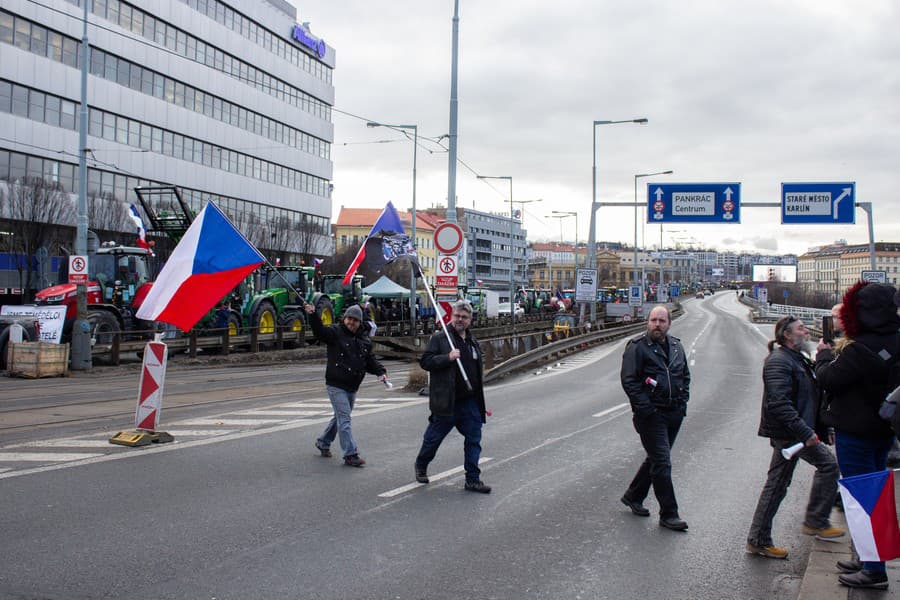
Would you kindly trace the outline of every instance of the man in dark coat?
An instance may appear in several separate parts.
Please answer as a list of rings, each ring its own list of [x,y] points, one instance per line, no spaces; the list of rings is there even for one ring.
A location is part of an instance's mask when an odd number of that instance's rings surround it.
[[[773,450],[766,481],[758,501],[748,536],[746,552],[770,558],[786,559],[789,551],[774,545],[772,538],[772,526],[775,515],[787,492],[799,457],[816,468],[803,525],[803,533],[827,539],[842,537],[845,531],[830,525],[829,516],[837,494],[838,466],[833,454],[820,440],[816,430],[820,396],[811,361],[802,354],[802,346],[810,332],[802,321],[792,315],[780,319],[775,326],[775,339],[769,342],[769,354],[765,360],[763,371],[764,389],[758,435],[769,438]],[[801,442],[803,447],[795,457],[786,458],[782,451]]]
[[[639,435],[647,456],[621,500],[637,516],[649,516],[650,512],[642,504],[652,486],[660,506],[659,525],[676,531],[685,531],[689,525],[680,518],[671,477],[671,449],[684,418],[689,397],[690,375],[684,349],[679,339],[667,334],[671,321],[668,309],[661,305],[653,308],[648,315],[648,327],[646,333],[628,342],[623,357],[621,371],[621,384],[629,398],[633,412],[633,424]]]
[[[415,462],[415,476],[418,483],[428,483],[427,470],[428,464],[433,460],[442,441],[454,427],[464,436],[464,466],[466,475],[465,490],[480,493],[490,493],[491,488],[481,481],[478,463],[481,451],[482,426],[485,421],[486,408],[483,387],[483,356],[478,343],[470,330],[473,308],[469,302],[462,300],[454,303],[451,323],[448,329],[452,341],[442,332],[435,333],[431,338],[420,361],[422,368],[430,373],[429,394],[429,407],[431,412],[421,448]],[[459,370],[460,362],[465,371],[469,386]]]
[[[377,375],[380,382],[386,381],[386,369],[374,358],[367,328],[360,327],[364,316],[359,306],[353,305],[346,310],[340,324],[324,326],[312,304],[307,303],[305,307],[313,331],[318,338],[327,344],[326,388],[335,414],[315,444],[322,457],[331,457],[330,445],[338,435],[343,453],[344,465],[362,468],[366,461],[359,456],[357,445],[352,435],[350,414],[354,406],[357,392],[366,372]]]
[[[893,370],[900,367],[900,320],[893,300],[897,291],[890,285],[860,282],[846,290],[841,307],[841,316],[846,336],[845,341],[835,348],[824,340],[819,343],[816,364],[816,373],[822,388],[828,392],[830,401],[824,416],[825,423],[835,429],[835,449],[842,476],[847,477],[886,470],[888,454],[894,443],[894,435],[889,422],[880,417],[879,409],[886,396],[893,390]],[[840,583],[849,587],[883,589],[889,587],[884,561],[838,561]]]

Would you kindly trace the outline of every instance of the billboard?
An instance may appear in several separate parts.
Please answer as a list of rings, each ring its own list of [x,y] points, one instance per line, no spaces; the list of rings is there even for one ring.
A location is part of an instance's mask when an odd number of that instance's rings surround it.
[[[793,283],[797,281],[797,265],[763,264],[758,264],[752,266],[752,280],[755,282],[776,282]]]
[[[722,267],[713,267],[711,270],[711,276],[714,277],[724,277],[725,275],[725,269]]]

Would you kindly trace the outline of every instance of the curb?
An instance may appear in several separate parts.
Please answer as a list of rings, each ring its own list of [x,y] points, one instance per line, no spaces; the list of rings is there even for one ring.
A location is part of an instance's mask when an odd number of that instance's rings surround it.
[[[847,538],[838,542],[830,542],[814,539],[807,566],[804,573],[798,597],[799,600],[843,600],[869,598],[881,600],[900,599],[900,561],[887,561],[887,573],[890,587],[886,591],[874,590],[856,590],[841,585],[838,580],[838,574],[835,564],[838,560],[847,560],[851,558],[848,532]],[[833,526],[847,528],[844,512],[834,509],[831,515]],[[900,504],[900,478],[895,478],[895,497]]]

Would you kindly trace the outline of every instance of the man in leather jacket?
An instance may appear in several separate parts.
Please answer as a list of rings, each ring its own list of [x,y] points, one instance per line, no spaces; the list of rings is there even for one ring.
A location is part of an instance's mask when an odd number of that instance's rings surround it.
[[[820,440],[816,432],[820,400],[819,391],[811,361],[802,354],[802,346],[810,332],[802,321],[791,315],[780,319],[775,326],[775,339],[769,342],[769,354],[764,363],[763,372],[764,390],[758,436],[769,438],[773,451],[766,482],[760,495],[748,535],[746,552],[770,558],[785,559],[788,554],[786,549],[775,546],[772,539],[772,526],[775,514],[786,494],[799,458],[816,467],[803,526],[803,533],[829,539],[843,536],[845,531],[830,525],[829,517],[837,492],[838,466],[833,454]],[[796,457],[786,458],[781,451],[798,443],[804,444]]]
[[[647,456],[621,500],[637,516],[649,516],[650,512],[642,505],[652,485],[660,507],[660,526],[677,531],[685,531],[689,526],[679,516],[671,475],[671,449],[684,418],[689,397],[690,375],[684,349],[679,339],[667,334],[671,321],[670,313],[664,305],[653,307],[648,316],[648,327],[645,334],[629,341],[624,352],[621,370],[621,383],[632,405],[634,426],[639,435]]]

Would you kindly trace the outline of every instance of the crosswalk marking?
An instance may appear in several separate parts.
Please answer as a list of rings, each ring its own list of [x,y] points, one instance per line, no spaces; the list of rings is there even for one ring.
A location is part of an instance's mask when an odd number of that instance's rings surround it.
[[[100,453],[40,453],[18,452],[0,452],[0,462],[18,462],[22,461],[39,462],[64,462],[96,457],[104,455]]]
[[[218,425],[227,426],[242,426],[265,425],[283,422],[285,419],[251,419],[231,418],[223,416],[221,417],[201,418],[178,421],[173,425],[188,426],[214,426]]]
[[[325,414],[331,411],[319,410],[308,410],[285,408],[283,409],[257,409],[235,412],[234,415],[253,416],[274,416],[278,415],[293,416],[297,417],[302,416],[316,416]]]
[[[47,448],[70,447],[83,447],[87,448],[96,447],[107,447],[110,445],[108,440],[101,440],[71,438],[43,440],[8,445],[3,449],[14,448]]]
[[[213,417],[191,418],[164,424],[159,428],[176,438],[173,444],[153,444],[141,450],[156,453],[191,447],[270,432],[323,424],[333,415],[330,400],[314,399],[266,406],[255,409],[230,411]],[[116,432],[86,433],[78,437],[29,441],[0,446],[0,465],[16,462],[27,463],[20,466],[0,466],[0,479],[14,477],[85,464],[126,458],[139,455],[122,446],[110,444],[109,440]],[[389,399],[378,398],[358,400],[353,411],[353,417],[424,403],[428,399],[406,396],[399,396]],[[47,452],[51,449],[66,449],[62,452]],[[36,463],[45,463],[34,467],[26,465]],[[97,449],[105,450],[98,454]]]

